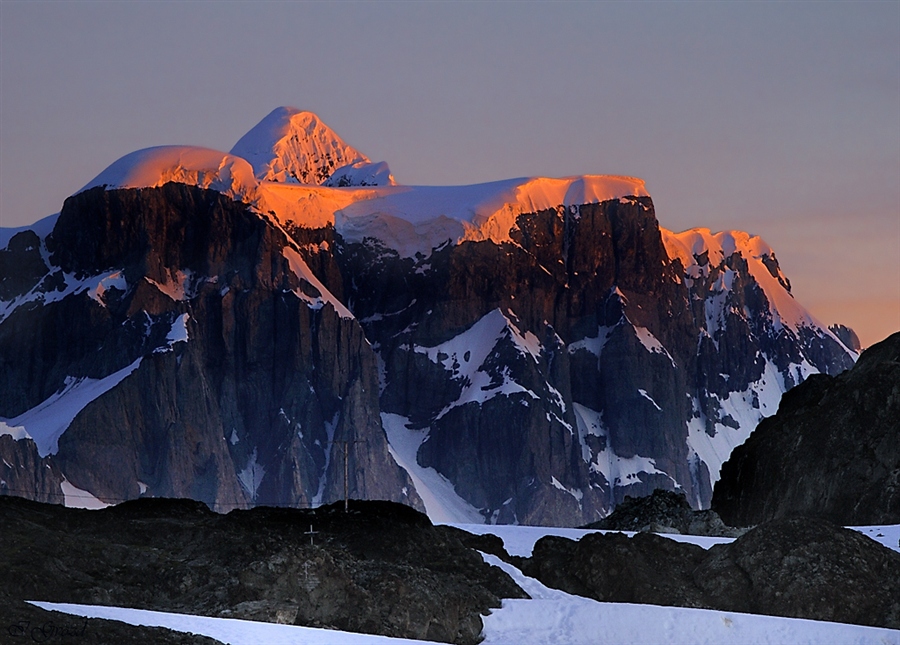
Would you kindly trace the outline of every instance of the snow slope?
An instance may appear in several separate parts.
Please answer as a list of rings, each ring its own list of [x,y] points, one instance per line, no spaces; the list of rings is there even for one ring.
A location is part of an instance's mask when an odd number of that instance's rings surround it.
[[[261,180],[305,184],[322,184],[337,169],[360,162],[366,163],[370,161],[366,156],[348,145],[314,113],[290,107],[280,107],[275,109],[239,140],[231,150],[231,154],[244,158],[252,165],[255,176]]]
[[[173,182],[213,189],[237,199],[252,198],[258,185],[250,164],[245,160],[233,155],[205,148],[189,146],[161,146],[136,151],[122,157],[105,169],[78,192],[101,186],[111,189],[157,187],[169,182]]]
[[[139,358],[123,369],[101,379],[82,378],[78,379],[68,377],[62,390],[52,395],[40,404],[16,417],[10,419],[0,418],[0,435],[8,434],[18,441],[29,438],[34,440],[40,456],[45,457],[58,451],[58,440],[76,417],[88,404],[113,388],[135,371],[143,359]]]
[[[231,645],[433,645],[433,642],[345,632],[336,630],[223,618],[218,618],[114,607],[31,601],[33,605],[49,611],[57,611],[72,615],[121,621],[131,625],[161,627],[183,632],[204,635]]]
[[[527,579],[519,573],[514,579],[528,588],[532,600],[505,599],[501,608],[484,617],[484,644],[489,645],[619,645],[657,643],[693,645],[772,644],[818,645],[824,643],[891,645],[900,644],[900,631],[855,625],[697,609],[616,603],[602,603],[544,587],[537,580]],[[431,642],[296,626],[121,608],[61,603],[31,602],[40,608],[80,616],[117,620],[134,625],[165,627],[178,631],[205,635],[231,645],[398,645],[424,645]]]
[[[661,228],[662,239],[670,258],[678,258],[684,267],[688,279],[695,279],[705,272],[709,273],[709,267],[720,267],[726,259],[735,253],[739,254],[747,263],[750,274],[762,289],[768,301],[771,316],[776,332],[784,327],[797,331],[802,327],[815,328],[830,336],[843,347],[843,343],[819,321],[795,300],[789,289],[789,282],[780,269],[773,264],[771,272],[764,260],[775,261],[774,251],[761,237],[740,231],[725,231],[714,233],[705,228],[697,228],[677,233]],[[708,317],[708,332],[713,335],[715,328],[715,311],[713,317]],[[708,263],[701,264],[697,259],[707,253]],[[729,290],[731,285],[726,283],[721,285],[722,290]],[[848,353],[855,358],[856,354],[847,348]]]
[[[647,196],[644,181],[635,178],[599,175],[558,178],[520,178],[467,186],[356,186],[336,188],[286,183],[257,178],[248,162],[232,154],[188,146],[165,146],[136,151],[117,160],[85,186],[82,191],[99,186],[111,189],[157,187],[169,182],[178,182],[215,190],[249,205],[260,213],[273,214],[280,223],[310,228],[332,225],[349,242],[359,242],[368,237],[376,238],[406,258],[420,253],[427,256],[437,247],[469,241],[491,240],[497,243],[512,243],[510,233],[519,214],[605,201],[631,195]]]
[[[511,243],[510,233],[519,214],[621,198],[648,196],[643,180],[631,177],[591,175],[557,178],[521,178],[468,186],[396,186],[386,162],[372,163],[366,156],[349,146],[314,114],[283,106],[273,111],[238,141],[229,153],[191,146],[163,146],[136,151],[117,160],[84,187],[130,188],[157,187],[171,181],[213,189],[248,204],[260,213],[272,214],[281,222],[314,229],[331,223],[350,242],[372,237],[406,257],[429,253],[443,244],[482,240]]]
[[[452,483],[431,467],[423,467],[418,464],[416,456],[420,446],[427,436],[428,430],[415,430],[408,428],[408,419],[397,414],[381,413],[382,423],[388,438],[388,449],[397,464],[407,472],[426,508],[426,513],[433,522],[446,523],[455,522],[478,523],[483,522],[484,518],[478,510],[458,495]]]

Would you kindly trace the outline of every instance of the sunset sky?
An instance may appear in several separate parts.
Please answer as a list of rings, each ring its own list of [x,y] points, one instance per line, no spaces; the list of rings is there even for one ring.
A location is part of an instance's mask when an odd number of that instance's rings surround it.
[[[771,243],[798,299],[825,323],[841,322],[855,328],[866,346],[900,329],[900,2],[467,3],[141,2],[22,2],[0,1],[0,227],[24,226],[59,210],[64,200],[119,157],[136,149],[165,144],[191,144],[226,150],[273,108],[287,104],[315,112],[350,144],[374,160],[387,160],[398,182],[406,184],[465,184],[515,177],[610,173],[645,178],[662,226],[677,231],[694,227],[747,230]]]

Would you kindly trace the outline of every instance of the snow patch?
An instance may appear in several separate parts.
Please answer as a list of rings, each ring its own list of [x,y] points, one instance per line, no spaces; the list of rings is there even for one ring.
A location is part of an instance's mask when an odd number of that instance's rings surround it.
[[[103,276],[92,286],[87,289],[88,296],[102,306],[106,308],[105,297],[106,292],[110,289],[116,289],[123,292],[127,290],[128,285],[123,271],[114,271]]]
[[[229,645],[433,645],[434,641],[424,641],[367,634],[360,634],[330,629],[306,627],[257,621],[212,617],[105,606],[29,601],[33,605],[48,611],[56,611],[77,616],[114,620],[137,626],[162,627],[186,633],[203,635]]]
[[[426,508],[426,512],[431,521],[437,523],[463,522],[468,523],[485,523],[481,512],[458,495],[453,484],[433,468],[419,466],[417,459],[418,449],[427,437],[429,429],[413,430],[408,427],[408,419],[397,414],[382,413],[381,418],[388,440],[388,449],[395,462],[407,472]]]
[[[660,407],[650,395],[643,389],[637,389],[638,393],[640,394],[652,404],[657,410],[662,411]]]
[[[326,302],[331,305],[341,318],[350,319],[354,318],[353,314],[321,283],[297,251],[289,247],[285,247],[282,252],[296,276],[314,288],[320,294],[316,296],[310,296],[298,287],[293,292],[297,297],[306,302],[313,309],[321,309]]]
[[[64,505],[69,508],[75,508],[96,510],[108,507],[111,505],[102,501],[88,491],[78,488],[71,484],[68,480],[64,480],[60,485],[61,490],[64,497]]]
[[[266,474],[265,468],[257,461],[257,450],[254,448],[246,466],[238,475],[239,482],[244,489],[249,495],[251,499],[255,501],[258,489]]]
[[[615,327],[616,326],[599,326],[596,337],[586,337],[581,340],[568,345],[568,351],[570,354],[583,349],[600,358],[604,347]]]
[[[322,184],[329,187],[379,186],[388,186],[397,185],[395,180],[386,162],[369,163],[361,161],[344,166],[335,170],[331,176]]]
[[[508,338],[520,354],[538,362],[541,350],[540,342],[529,331],[523,334],[498,308],[484,316],[467,330],[442,344],[432,347],[414,346],[414,352],[425,354],[433,362],[441,365],[451,373],[451,378],[462,381],[464,386],[458,399],[447,406],[436,418],[441,417],[453,408],[473,402],[481,404],[496,396],[524,393],[534,399],[539,399],[538,395],[512,380],[507,370],[503,372],[503,382],[499,385],[495,384],[491,375],[482,369],[487,359],[501,339]]]
[[[676,366],[675,361],[659,340],[647,329],[643,327],[632,325],[638,339],[647,351],[653,353],[657,353],[665,355],[670,361],[673,367]]]
[[[736,422],[738,429],[719,422],[714,423],[714,436],[710,436],[706,430],[706,418],[701,414],[699,400],[692,398],[693,412],[694,416],[688,421],[688,434],[687,441],[689,452],[697,455],[706,464],[712,486],[719,479],[721,466],[729,457],[733,449],[744,442],[762,419],[775,413],[782,395],[786,389],[783,376],[771,360],[767,359],[763,373],[759,380],[750,384],[746,390],[739,392],[732,392],[724,399],[718,401],[720,419],[728,416]]]
[[[128,366],[102,379],[80,378],[67,377],[62,389],[31,409],[11,419],[0,418],[0,435],[11,435],[16,441],[30,438],[35,442],[40,457],[58,453],[58,440],[79,413],[90,403],[116,386],[137,369],[143,358],[139,358]]]

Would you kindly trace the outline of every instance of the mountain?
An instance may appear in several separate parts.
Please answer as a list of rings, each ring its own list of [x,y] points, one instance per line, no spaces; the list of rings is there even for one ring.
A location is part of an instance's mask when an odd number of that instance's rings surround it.
[[[712,504],[727,522],[744,525],[799,515],[822,518],[851,525],[900,523],[900,332],[865,350],[853,368],[835,377],[815,375],[786,394],[782,399],[777,414],[764,420],[745,443],[736,449],[722,468],[722,478],[716,485]]]
[[[677,234],[661,229],[642,179],[606,175],[515,179],[462,187],[395,186],[388,170],[347,147],[315,115],[280,107],[228,152],[174,146],[137,151],[118,160],[65,202],[62,212],[27,229],[3,230],[0,245],[0,488],[40,500],[100,504],[141,495],[194,497],[220,510],[259,504],[309,506],[340,499],[346,487],[350,496],[404,501],[439,519],[512,523],[582,524],[603,517],[626,495],[646,494],[657,488],[678,489],[696,509],[708,505],[720,466],[763,417],[774,413],[781,394],[813,373],[839,373],[853,365],[857,354],[795,302],[772,250],[755,235],[699,229]]]
[[[281,107],[274,110],[237,142],[231,150],[231,154],[247,160],[252,166],[254,174],[260,180],[301,184],[324,184],[337,173],[341,186],[354,185],[392,185],[394,181],[385,163],[372,164],[367,157],[347,144],[313,113],[286,107]]]

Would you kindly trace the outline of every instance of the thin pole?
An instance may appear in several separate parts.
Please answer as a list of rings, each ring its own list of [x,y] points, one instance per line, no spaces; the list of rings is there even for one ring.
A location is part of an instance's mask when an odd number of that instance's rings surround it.
[[[344,457],[344,501],[345,513],[349,512],[348,511],[348,455],[349,441],[343,441]]]

